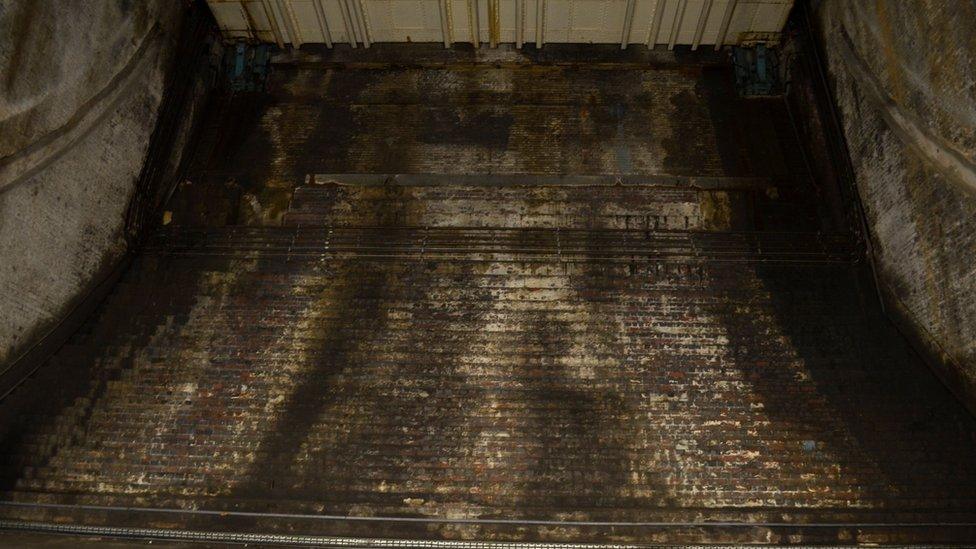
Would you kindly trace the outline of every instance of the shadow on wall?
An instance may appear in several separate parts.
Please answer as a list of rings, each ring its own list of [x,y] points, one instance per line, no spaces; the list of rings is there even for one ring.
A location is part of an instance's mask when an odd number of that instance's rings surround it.
[[[890,309],[905,312],[910,319],[909,335],[921,343],[927,356],[935,357],[956,391],[965,396],[971,410],[976,404],[976,286],[972,282],[976,260],[976,114],[971,83],[976,75],[976,5],[948,0],[918,0],[870,3],[824,0],[814,12],[826,54],[834,95],[839,108],[859,191],[873,239],[880,281],[893,301]]]
[[[976,422],[922,363],[883,315],[866,281],[869,277],[858,267],[757,265],[752,273],[741,273],[759,289],[760,301],[745,303],[730,293],[723,307],[715,312],[727,326],[732,357],[762,405],[763,414],[785,438],[786,452],[794,458],[778,464],[786,477],[809,479],[809,485],[797,488],[818,493],[817,500],[835,507],[900,509],[923,511],[931,508],[965,510],[976,493],[976,478],[970,465],[976,457]]]

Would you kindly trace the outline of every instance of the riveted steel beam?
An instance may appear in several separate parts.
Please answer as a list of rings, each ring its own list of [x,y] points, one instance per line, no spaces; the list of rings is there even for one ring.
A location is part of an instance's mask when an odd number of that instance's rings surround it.
[[[303,42],[292,7],[291,2],[281,0],[277,0],[277,5],[283,17],[286,30],[290,41],[294,48],[300,48]]]
[[[326,16],[323,0],[313,0],[313,5],[315,10],[318,23],[325,43],[328,48],[332,48],[333,46],[332,38]]]
[[[723,16],[714,49],[718,51],[724,46],[731,20],[733,14],[735,10],[738,0],[728,0],[723,11]]]
[[[646,42],[648,48],[653,49],[657,42],[657,37],[661,28],[663,19],[663,14],[667,4],[667,0],[656,0],[653,14]]]
[[[515,30],[516,34],[516,48],[521,49],[524,42],[525,7],[525,3],[524,0],[515,0],[516,24]]]
[[[536,47],[541,49],[544,44],[545,20],[546,0],[536,0]]]
[[[343,22],[349,44],[355,49],[358,45],[358,39],[355,27],[349,7],[346,0],[339,0],[339,5],[343,20]]]
[[[704,0],[704,1],[698,15],[695,34],[693,39],[692,50],[696,50],[700,45],[704,31],[710,12],[712,4],[712,0]]]
[[[621,49],[626,49],[629,43],[629,37],[631,32],[634,13],[636,4],[636,0],[627,0],[627,4],[625,14],[621,38]]]
[[[467,4],[470,41],[476,49],[480,47],[480,24],[478,16],[478,0],[468,0]]]
[[[439,0],[438,5],[443,43],[445,48],[450,48],[453,42],[451,16],[450,9],[451,11],[450,2],[452,0]]]
[[[687,6],[687,0],[678,0],[677,12],[673,20],[669,38],[668,47],[669,50],[673,50],[676,44]]]
[[[276,43],[279,48],[284,49],[284,39],[275,14],[274,11],[271,0],[264,0],[260,3],[263,9]]]

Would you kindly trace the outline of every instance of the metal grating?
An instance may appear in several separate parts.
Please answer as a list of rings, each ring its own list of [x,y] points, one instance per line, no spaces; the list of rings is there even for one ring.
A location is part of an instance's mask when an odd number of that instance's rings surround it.
[[[345,537],[208,531],[177,529],[145,528],[77,525],[20,521],[0,521],[0,530],[82,536],[94,536],[114,538],[165,541],[303,546],[341,548],[396,549],[650,549],[680,548],[685,549],[730,549],[743,546],[731,545],[672,545],[514,542],[467,541]],[[930,548],[953,547],[948,545],[890,545],[889,549],[908,548]],[[812,549],[818,546],[804,545],[762,545],[769,549],[788,547],[792,549]],[[835,547],[859,547],[853,545]]]

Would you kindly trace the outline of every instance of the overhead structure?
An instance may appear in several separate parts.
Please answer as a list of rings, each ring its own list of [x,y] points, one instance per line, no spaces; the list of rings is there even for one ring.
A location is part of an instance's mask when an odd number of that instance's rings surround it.
[[[367,47],[374,43],[439,42],[448,47],[455,43],[471,43],[493,47],[507,42],[522,47],[526,42],[540,47],[547,43],[619,43],[622,48],[632,44],[643,44],[647,47],[689,45],[694,49],[706,44],[715,48],[761,42],[775,45],[794,0],[207,0],[226,39],[244,39],[300,47],[303,43],[338,44]]]

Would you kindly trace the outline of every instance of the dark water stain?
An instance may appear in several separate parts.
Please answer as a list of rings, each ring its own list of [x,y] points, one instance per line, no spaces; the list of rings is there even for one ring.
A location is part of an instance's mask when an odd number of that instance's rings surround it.
[[[246,192],[254,192],[250,185],[272,180],[277,184],[298,184],[309,173],[378,172],[405,173],[497,170],[537,173],[623,173],[660,168],[646,165],[644,151],[664,141],[667,171],[688,175],[701,170],[739,172],[737,152],[742,143],[734,134],[734,106],[726,69],[696,70],[699,82],[695,91],[673,97],[675,117],[659,124],[651,120],[667,86],[649,83],[646,70],[597,71],[566,67],[490,69],[499,73],[490,77],[469,68],[391,70],[380,73],[351,69],[317,69],[278,66],[264,107],[232,104],[225,108],[224,120],[209,130],[219,142],[210,160],[212,174],[236,178]],[[450,149],[452,155],[475,158],[469,167],[427,153],[434,145]],[[666,127],[677,124],[673,136],[658,135],[657,127]],[[712,126],[731,133],[712,138]],[[693,74],[676,76],[668,72],[667,78],[690,78]]]
[[[584,240],[585,260],[572,265],[570,281],[587,313],[586,334],[596,334],[600,342],[595,348],[620,363],[597,370],[597,385],[602,375],[618,380],[640,377],[633,369],[636,365],[628,359],[637,355],[631,348],[624,320],[620,316],[629,304],[621,300],[620,287],[628,287],[636,281],[633,266],[623,267],[605,261],[605,243],[593,232],[587,232]],[[647,433],[647,420],[641,407],[625,397],[626,392],[635,390],[633,385],[625,387],[609,385],[610,389],[616,393],[617,406],[607,417],[616,424],[605,426],[614,445],[624,448],[637,448],[636,454],[618,462],[620,469],[615,476],[617,497],[606,501],[607,507],[627,508],[634,505],[639,509],[664,508],[677,506],[675,497],[667,481],[659,472],[644,469],[644,464],[649,463],[658,452],[666,449],[661,442],[663,433]],[[653,390],[655,379],[642,378],[641,393]],[[591,209],[596,210],[602,199],[598,192],[588,198],[594,203]],[[649,490],[651,495],[632,495],[636,491],[643,492]]]
[[[299,67],[276,67],[269,92],[227,94],[212,110],[204,124],[206,129],[201,140],[204,144],[191,166],[189,178],[223,181],[232,177],[248,192],[257,193],[264,185],[285,183],[301,184],[306,174],[341,171],[354,137],[360,133],[353,108],[349,105],[329,101],[332,80],[343,78],[344,70],[303,71]]]
[[[613,423],[622,403],[613,392],[588,386],[559,362],[575,358],[572,353],[574,335],[570,326],[546,312],[526,312],[521,339],[515,348],[522,350],[521,371],[515,377],[524,388],[525,400],[538,410],[523,435],[538,445],[530,479],[522,499],[536,503],[531,507],[543,507],[549,510],[573,510],[587,506],[582,499],[614,492],[614,486],[626,482],[608,454],[606,446],[612,443]]]
[[[697,96],[705,100],[709,121],[715,136],[714,144],[717,148],[723,173],[730,176],[747,174],[742,159],[743,155],[742,148],[745,137],[740,132],[737,118],[740,114],[741,101],[735,95],[732,73],[728,70],[709,68],[704,68],[701,72],[695,88]],[[680,110],[677,116],[681,116]]]
[[[352,258],[337,262],[335,271],[328,283],[328,298],[310,305],[316,309],[328,307],[330,317],[311,329],[315,345],[305,350],[305,355],[297,354],[287,357],[301,369],[293,381],[294,385],[272,420],[273,424],[258,447],[258,456],[243,476],[244,481],[233,489],[233,496],[259,498],[263,499],[300,496],[314,500],[323,494],[322,483],[341,483],[344,479],[322,479],[312,473],[308,476],[294,474],[303,447],[318,424],[324,410],[336,405],[353,405],[346,400],[352,396],[336,389],[339,376],[352,372],[369,360],[363,353],[370,340],[353,337],[349,332],[356,322],[374,332],[382,333],[388,320],[387,304],[396,298],[397,285],[388,272],[380,269],[371,261]],[[386,243],[396,236],[378,231],[369,231],[360,238],[358,245],[368,250]],[[325,310],[312,310],[305,313],[314,315]]]
[[[584,166],[591,164],[595,173],[631,173],[635,171],[631,148],[636,143],[654,142],[653,124],[647,123],[640,94],[643,73],[639,71],[612,71],[607,74],[584,79],[592,86],[584,97],[578,97],[580,125],[579,138],[580,152]],[[609,166],[605,165],[603,152],[610,149],[615,163]],[[566,80],[581,79],[580,76],[567,75]]]
[[[272,149],[270,136],[261,122],[273,104],[273,98],[265,93],[218,94],[208,102],[208,109],[201,124],[201,137],[189,163],[186,178],[181,181],[166,208],[173,211],[173,222],[184,225],[215,226],[238,223],[241,213],[239,209],[244,194],[259,194],[268,188],[273,174],[273,163],[269,153]]]
[[[348,73],[342,70],[316,71],[304,71],[292,68],[291,85],[297,87],[305,98],[303,102],[288,106],[276,123],[278,133],[284,141],[278,154],[283,156],[275,161],[281,164],[279,171],[282,177],[298,182],[307,174],[337,172],[354,172],[359,170],[349,167],[351,150],[360,134],[371,129],[361,125],[353,106],[332,101],[332,82],[344,79]],[[301,136],[300,140],[294,140],[292,136]]]
[[[574,124],[579,124],[571,118],[559,116],[558,111],[548,107],[529,109],[518,109],[511,125],[509,141],[511,145],[504,153],[511,163],[512,171],[530,173],[571,173],[580,160],[571,147],[570,137],[578,134],[580,129],[574,129]],[[540,101],[537,78],[560,80],[566,78],[563,70],[551,70],[540,74],[529,72],[513,71],[511,97],[524,98],[529,101]]]
[[[397,513],[416,514],[418,501],[425,512],[448,513],[438,503],[451,495],[440,495],[439,489],[477,484],[477,478],[459,478],[456,466],[470,455],[478,433],[464,431],[472,410],[460,396],[477,403],[479,393],[490,388],[462,384],[459,369],[471,358],[475,335],[460,339],[457,333],[439,337],[432,329],[456,311],[440,306],[441,292],[458,292],[473,305],[486,300],[488,290],[472,284],[477,271],[472,267],[441,262],[395,262],[355,259],[340,262],[326,285],[336,291],[315,305],[331,317],[313,329],[316,346],[305,351],[310,363],[295,380],[295,387],[275,416],[267,437],[261,442],[259,454],[233,495],[284,501],[305,500],[338,512],[383,513],[395,509]],[[379,210],[360,214],[373,223],[392,228],[413,223],[406,189],[390,186]],[[358,244],[367,248],[395,242],[399,232],[376,231]],[[462,321],[478,323],[479,309],[474,308]],[[381,370],[375,377],[364,377],[362,369]],[[332,426],[321,440],[322,424]],[[393,317],[398,318],[396,327],[389,326]]]
[[[616,173],[627,174],[633,172],[633,164],[629,144],[626,139],[624,127],[625,121],[627,114],[627,106],[622,103],[614,103],[611,109],[612,116],[617,119],[613,146],[616,163]]]
[[[469,107],[459,108],[433,108],[425,111],[423,120],[417,136],[421,142],[429,144],[440,144],[481,147],[486,149],[502,151],[508,147],[511,128],[515,118],[509,109],[489,107]]]
[[[470,264],[458,265],[435,261],[404,265],[405,271],[395,276],[398,290],[393,300],[410,304],[407,325],[389,333],[371,328],[376,334],[363,344],[363,364],[390,360],[386,356],[400,357],[375,379],[363,379],[357,391],[346,394],[335,410],[349,410],[358,423],[331,436],[332,444],[317,449],[310,459],[309,477],[304,484],[336,487],[340,493],[333,497],[326,491],[308,495],[344,508],[350,505],[368,506],[371,514],[393,513],[414,516],[419,514],[444,517],[457,510],[480,509],[488,487],[483,485],[476,466],[469,464],[478,441],[478,431],[468,425],[477,421],[481,395],[492,387],[472,384],[463,368],[476,355],[477,333],[449,332],[439,334],[436,328],[460,310],[439,304],[441,292],[458,292],[467,303],[477,304],[487,298],[487,291],[472,284],[477,271]],[[481,312],[476,307],[460,317],[459,322],[479,324]]]
[[[558,272],[565,269],[568,295],[552,309],[523,311],[519,323],[518,341],[511,346],[519,353],[519,369],[514,377],[533,411],[519,436],[534,442],[527,448],[532,458],[530,474],[519,490],[517,508],[531,509],[550,518],[556,513],[567,513],[595,520],[608,519],[618,510],[632,506],[635,474],[641,479],[643,489],[651,487],[657,502],[667,501],[666,490],[653,475],[637,469],[629,449],[639,442],[634,440],[638,430],[633,418],[638,416],[617,384],[618,372],[601,364],[593,366],[592,376],[567,365],[608,355],[625,356],[619,325],[608,321],[598,297],[607,282],[607,275],[596,263],[564,264],[554,262],[547,265]],[[586,317],[583,331],[573,328],[574,321],[563,319],[559,310],[569,304],[569,313]],[[534,235],[524,232],[520,246],[531,246]],[[588,247],[591,253],[599,253],[599,244],[594,242]],[[654,504],[642,498],[642,504]]]
[[[735,93],[731,86],[729,71],[703,68],[699,75],[694,91],[685,90],[673,95],[670,100],[673,107],[668,122],[672,129],[672,134],[661,142],[666,153],[662,163],[666,173],[683,175],[745,175],[741,160],[742,154],[740,150],[742,139],[738,134],[735,116]]]
[[[314,362],[309,365],[303,365],[286,400],[272,418],[273,425],[259,445],[258,456],[244,476],[245,481],[234,490],[234,496],[268,498],[281,496],[316,498],[321,480],[313,476],[305,477],[294,473],[304,445],[320,420],[323,410],[344,401],[348,396],[337,389],[335,380],[338,376],[356,369],[361,360],[360,349],[363,342],[347,334],[347,320],[341,314],[336,318],[321,322],[314,339],[324,347],[306,351]],[[370,272],[372,264],[353,260],[337,266],[336,276],[330,283],[341,290],[325,304],[338,312],[347,310],[375,330],[382,330],[386,315],[383,304],[388,295],[389,282],[384,273]],[[301,360],[301,355],[292,355],[289,360]]]

